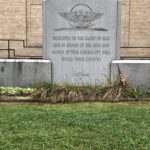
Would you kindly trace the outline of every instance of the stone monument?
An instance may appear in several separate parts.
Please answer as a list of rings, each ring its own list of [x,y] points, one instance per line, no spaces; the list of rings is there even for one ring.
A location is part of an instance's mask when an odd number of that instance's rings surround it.
[[[119,57],[117,52],[119,45],[119,35],[120,5],[118,0],[54,0],[45,0],[43,6],[44,20],[43,18],[44,36],[44,59],[51,60],[52,64],[52,80],[54,83],[61,84],[65,83],[81,85],[92,85],[101,84],[107,81],[110,77],[110,67],[111,61]]]

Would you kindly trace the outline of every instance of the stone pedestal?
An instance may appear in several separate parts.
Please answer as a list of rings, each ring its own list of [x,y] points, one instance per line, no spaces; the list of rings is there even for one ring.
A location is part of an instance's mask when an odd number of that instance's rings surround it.
[[[1,59],[0,62],[0,86],[28,86],[36,83],[40,81],[41,79],[42,81],[44,80],[48,82],[51,82],[51,62],[48,60],[33,60],[17,59],[19,60],[13,59]]]
[[[150,87],[150,60],[116,60],[111,63],[111,80],[114,80],[118,74],[118,64],[120,68],[120,69],[124,76],[127,80],[129,83],[130,84],[135,87]]]

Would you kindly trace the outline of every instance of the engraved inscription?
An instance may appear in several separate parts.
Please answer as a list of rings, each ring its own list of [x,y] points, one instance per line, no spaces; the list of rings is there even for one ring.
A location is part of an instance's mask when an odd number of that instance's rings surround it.
[[[67,61],[70,62],[99,62],[103,56],[103,55],[108,56],[111,54],[110,49],[110,37],[108,36],[53,36],[53,47],[52,54],[54,55],[58,55],[63,63]]]

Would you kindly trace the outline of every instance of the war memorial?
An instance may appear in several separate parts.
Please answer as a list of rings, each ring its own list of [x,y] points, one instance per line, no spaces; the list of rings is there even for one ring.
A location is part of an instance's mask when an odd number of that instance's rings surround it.
[[[111,61],[117,58],[118,40],[118,34],[119,30],[118,17],[119,12],[118,5],[119,7],[118,1],[110,0],[95,0],[91,2],[90,0],[85,3],[81,1],[73,1],[69,0],[61,1],[58,0],[54,1],[45,1],[44,9],[45,11],[44,13],[46,22],[43,23],[45,28],[44,33],[44,39],[46,39],[44,45],[44,58],[51,60],[52,64],[52,68],[53,81],[59,84],[66,83],[78,84],[82,85],[89,84],[100,84],[106,81],[110,76],[110,65]],[[53,14],[50,17],[49,14]],[[56,5],[59,3],[61,5]],[[66,4],[68,5],[66,8]]]
[[[121,60],[120,56],[121,42],[121,1],[119,0],[79,0],[43,0],[42,7],[43,14],[42,12],[43,46],[43,60],[39,59],[0,59],[0,81],[1,85],[10,86],[23,86],[30,85],[40,80],[45,80],[53,83],[60,84],[67,83],[77,85],[98,85],[106,83],[108,80],[112,80],[118,75],[118,66],[126,77],[129,78],[134,86],[143,86],[149,85],[150,81],[149,75],[150,69],[149,60],[135,60],[125,59]],[[8,45],[10,48],[10,40],[8,40]],[[27,47],[32,48],[32,44]],[[32,35],[31,33],[26,35]],[[18,40],[12,40],[16,42]]]

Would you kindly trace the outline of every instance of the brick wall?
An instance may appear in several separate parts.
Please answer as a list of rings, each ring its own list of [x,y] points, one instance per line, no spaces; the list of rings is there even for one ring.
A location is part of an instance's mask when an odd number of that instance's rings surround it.
[[[25,56],[29,57],[34,56],[38,56],[36,57],[42,56],[42,47],[41,49],[42,43],[42,0],[0,0],[0,39],[5,39],[5,40],[10,39],[10,47],[11,49],[15,49],[15,56],[14,55],[13,51],[11,51],[11,57],[14,57],[19,58],[17,57]],[[0,49],[5,49],[9,46],[7,41],[2,41],[0,40]],[[1,58],[6,57],[8,52],[3,50],[0,51],[0,56]]]
[[[150,26],[149,28],[150,22],[150,0],[122,0],[122,26],[121,31],[122,29],[121,40],[122,40],[121,45],[123,47],[121,53],[122,56],[125,57],[150,57]]]

